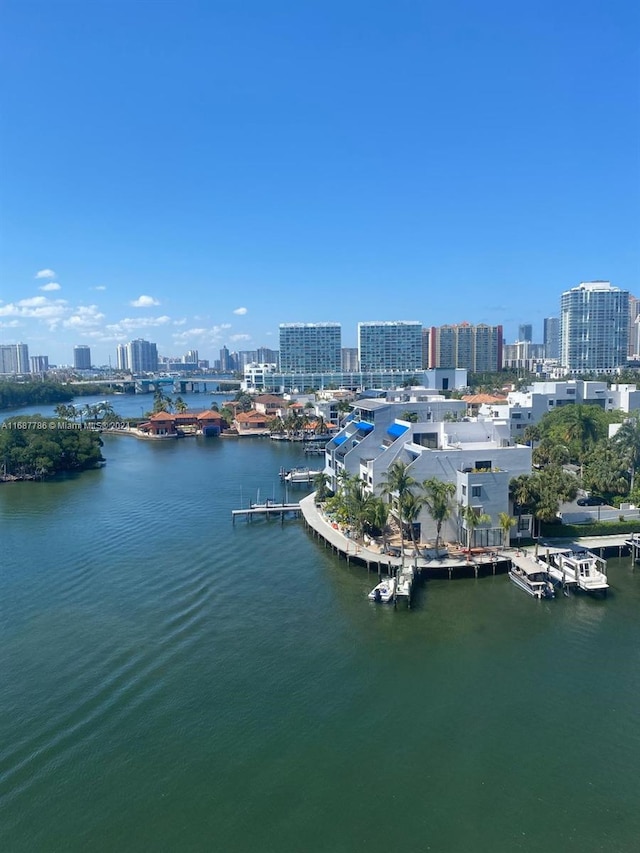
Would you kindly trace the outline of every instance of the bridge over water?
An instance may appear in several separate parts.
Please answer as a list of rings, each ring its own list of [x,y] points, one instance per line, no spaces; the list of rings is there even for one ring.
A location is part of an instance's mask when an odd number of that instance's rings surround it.
[[[73,385],[95,385],[110,389],[115,392],[129,394],[154,394],[158,389],[164,392],[181,394],[190,393],[208,393],[235,394],[240,388],[240,381],[214,377],[163,377],[129,379],[115,378],[80,381],[71,383]]]

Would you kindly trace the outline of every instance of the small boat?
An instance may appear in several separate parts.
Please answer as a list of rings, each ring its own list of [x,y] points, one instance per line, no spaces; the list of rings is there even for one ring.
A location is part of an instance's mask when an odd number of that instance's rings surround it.
[[[528,557],[512,558],[512,566],[508,573],[511,580],[519,587],[532,596],[538,599],[555,597],[554,588],[545,566],[538,563],[535,559]]]
[[[587,550],[574,550],[568,549],[549,554],[546,559],[548,572],[551,580],[565,587],[570,586],[588,592],[601,592],[606,595],[609,586],[606,574],[606,561]]]
[[[289,483],[310,483],[318,475],[323,472],[319,470],[311,470],[308,468],[295,468],[288,471],[281,471],[281,479]]]
[[[368,594],[368,598],[373,601],[385,603],[391,601],[394,595],[396,587],[396,579],[392,577],[384,580],[380,583]]]

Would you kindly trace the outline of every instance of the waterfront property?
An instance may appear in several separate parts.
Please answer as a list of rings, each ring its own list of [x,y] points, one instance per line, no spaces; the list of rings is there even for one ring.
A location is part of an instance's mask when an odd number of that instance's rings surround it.
[[[140,432],[151,437],[178,437],[179,435],[200,434],[208,436],[220,435],[226,424],[220,413],[210,410],[198,413],[187,412],[179,413],[158,412],[151,415],[147,421],[141,423],[138,428]]]
[[[454,485],[457,511],[444,524],[443,535],[450,540],[465,542],[467,548],[502,546],[504,535],[499,516],[509,513],[509,483],[512,478],[531,472],[531,447],[513,444],[506,425],[472,420],[443,420],[448,416],[457,417],[464,402],[436,397],[410,405],[379,400],[361,400],[356,403],[347,425],[325,446],[325,469],[331,490],[337,491],[344,476],[358,477],[369,494],[380,494],[392,463],[403,463],[408,474],[417,484],[433,478]],[[412,523],[415,537],[424,541],[435,537],[436,524],[424,506]],[[411,414],[416,420],[405,420]]]

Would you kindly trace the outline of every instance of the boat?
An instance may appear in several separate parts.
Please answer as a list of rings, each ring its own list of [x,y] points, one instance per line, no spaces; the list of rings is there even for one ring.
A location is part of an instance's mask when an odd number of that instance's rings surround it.
[[[320,470],[312,470],[308,468],[295,468],[288,471],[281,471],[280,476],[283,481],[290,483],[310,483],[318,475],[323,472]]]
[[[609,586],[606,574],[606,561],[587,550],[564,549],[548,554],[542,562],[546,562],[548,572],[551,580],[565,588],[571,586],[587,592],[601,592],[605,594]]]
[[[382,581],[368,594],[368,598],[373,601],[386,603],[392,600],[396,589],[396,579],[393,576]]]
[[[524,556],[512,557],[512,565],[508,574],[513,583],[530,595],[538,599],[549,599],[555,597],[554,588],[546,566],[535,558]]]

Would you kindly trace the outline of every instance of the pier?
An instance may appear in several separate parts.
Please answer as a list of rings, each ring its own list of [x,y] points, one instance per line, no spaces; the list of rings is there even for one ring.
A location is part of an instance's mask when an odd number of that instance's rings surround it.
[[[235,525],[236,518],[244,518],[250,521],[255,517],[260,517],[269,518],[275,516],[280,516],[282,522],[286,516],[299,517],[301,512],[299,503],[277,503],[268,501],[264,504],[252,504],[249,508],[232,510],[232,521]]]
[[[395,598],[404,598],[410,606],[416,579],[420,577],[435,579],[474,578],[506,572],[510,565],[510,554],[487,551],[480,553],[449,552],[447,556],[432,558],[421,556],[406,547],[404,556],[397,553],[383,553],[352,539],[329,521],[316,507],[313,493],[300,501],[300,508],[305,524],[309,530],[349,564],[353,561],[366,566],[368,572],[375,571],[381,579],[383,574],[397,577]]]

